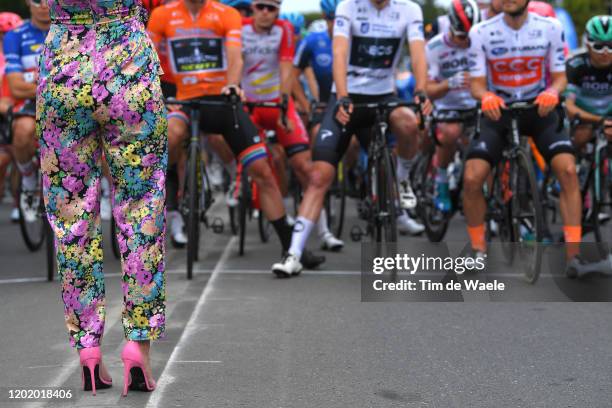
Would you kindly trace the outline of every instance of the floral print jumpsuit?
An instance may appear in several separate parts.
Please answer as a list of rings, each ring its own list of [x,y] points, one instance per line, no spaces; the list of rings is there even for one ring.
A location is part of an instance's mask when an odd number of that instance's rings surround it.
[[[167,164],[167,121],[159,81],[161,70],[158,57],[141,21],[143,10],[139,0],[48,0],[52,22],[40,63],[40,78],[37,91],[37,135],[39,139],[44,200],[49,220],[56,237],[57,256],[66,324],[72,347],[81,348],[98,346],[103,335],[106,305],[103,272],[99,203],[102,153],[108,162],[113,181],[113,214],[117,223],[123,273],[122,284],[124,299],[122,321],[126,338],[130,340],[152,340],[163,336],[165,329],[165,283],[164,266],[165,216],[165,171]]]

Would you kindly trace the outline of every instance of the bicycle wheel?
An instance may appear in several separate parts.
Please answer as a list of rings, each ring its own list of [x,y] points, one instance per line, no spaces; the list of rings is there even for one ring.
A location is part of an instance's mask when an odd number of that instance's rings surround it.
[[[537,281],[540,273],[542,257],[542,250],[541,243],[544,237],[544,215],[540,200],[539,192],[532,160],[527,152],[519,148],[511,165],[511,175],[510,182],[512,194],[511,203],[512,233],[518,243],[516,247],[517,257],[520,263],[526,280],[530,283]]]
[[[267,243],[269,240],[271,234],[272,226],[268,219],[265,216],[262,211],[260,211],[258,219],[258,226],[260,238],[263,243]]]
[[[248,176],[244,170],[241,179],[241,186],[240,184],[241,191],[238,208],[239,230],[239,255],[244,255],[244,251],[246,235],[247,214],[248,214],[251,201],[250,182]]]
[[[115,220],[113,215],[111,215],[110,224],[110,232],[111,246],[113,254],[116,259],[120,259],[120,251],[118,242],[117,237],[117,228]]]
[[[228,208],[230,224],[232,235],[237,235],[239,230],[237,211],[236,207],[234,207],[228,206]]]
[[[435,176],[435,168],[433,164],[434,150],[427,153],[422,161],[420,166],[416,168],[415,179],[418,181],[412,185],[420,185],[417,195],[418,203],[418,212],[424,224],[426,234],[430,242],[440,242],[444,237],[448,228],[451,214],[446,214],[438,210],[435,205],[435,191],[436,187]]]
[[[55,237],[50,224],[47,219],[45,214],[44,221],[44,225],[45,231],[47,270],[47,281],[53,281],[54,276],[56,268]]]
[[[20,230],[25,244],[30,251],[34,252],[40,249],[45,239],[45,224],[47,221],[41,191],[24,192],[19,188],[18,193],[19,201],[18,205]],[[23,205],[36,208],[36,217],[28,221],[25,216],[25,209]],[[24,195],[24,199],[22,201],[22,194]]]
[[[197,175],[198,173],[198,162],[199,148],[190,145],[187,166],[185,186],[186,190],[183,196],[187,204],[186,213],[187,211],[187,233],[188,237],[187,250],[187,279],[192,279],[193,275],[193,265],[197,257],[197,252],[199,228],[199,205],[198,201],[199,195],[197,191],[198,185]]]
[[[393,243],[397,242],[397,226],[396,222],[397,214],[395,203],[395,198],[399,196],[395,180],[395,175],[389,152],[386,149],[383,157],[378,159],[377,189],[378,193],[377,210],[376,234],[376,242],[380,242]]]
[[[328,224],[328,226],[334,235],[340,239],[343,231],[346,202],[347,180],[347,171],[343,161],[339,162],[337,176],[326,196],[325,206]]]
[[[496,225],[498,231],[497,234],[500,241],[502,253],[507,263],[511,265],[514,260],[515,238],[512,226],[512,209],[510,203],[512,192],[510,181],[511,167],[508,159],[503,159],[495,169],[493,185],[487,201],[491,215],[487,222],[487,242],[491,241],[493,225]]]

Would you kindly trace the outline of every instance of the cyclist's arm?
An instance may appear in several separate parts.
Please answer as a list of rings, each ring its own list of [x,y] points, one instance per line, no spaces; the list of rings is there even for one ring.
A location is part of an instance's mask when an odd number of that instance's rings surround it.
[[[426,55],[426,59],[428,63],[428,78],[426,86],[426,92],[429,98],[432,100],[438,99],[443,97],[449,92],[448,79],[438,80],[440,76],[438,60],[435,50],[432,46],[432,41],[425,46]]]
[[[314,71],[309,65],[304,71],[304,75],[306,79],[310,92],[314,99],[318,101],[320,100],[320,96],[319,92],[318,85]]]
[[[332,47],[333,51],[333,61],[332,65],[333,69],[333,77],[336,88],[336,92],[338,99],[348,96],[347,80],[348,58],[349,41],[347,37],[341,36],[334,36]]]
[[[425,44],[423,40],[410,41],[409,45],[412,69],[416,84],[415,85],[415,92],[424,91],[426,90],[427,76],[427,62],[425,54]]]
[[[487,73],[486,62],[486,57],[482,43],[480,30],[476,28],[471,30],[469,34],[470,42],[470,47],[468,54],[470,70],[470,90],[474,99],[481,101],[483,96],[488,92],[487,81],[486,77]]]
[[[470,87],[471,93],[474,99],[478,101],[482,100],[483,96],[488,92],[487,83],[486,77],[470,77]]]
[[[228,85],[238,85],[240,84],[243,67],[243,63],[242,52],[240,47],[232,46],[227,46],[226,52],[227,54],[228,67],[227,72],[227,79]]]
[[[147,32],[153,43],[159,55],[162,43],[165,38],[165,28],[168,22],[166,21],[161,7],[156,7],[152,12],[149,18],[147,25]]]
[[[295,82],[292,75],[293,71],[293,62],[295,51],[293,39],[293,29],[290,23],[283,20],[279,20],[282,31],[281,43],[279,49],[279,60],[280,82],[280,91],[282,95],[290,95],[294,87]]]
[[[552,81],[550,87],[551,88],[555,89],[559,94],[563,93],[567,85],[567,79],[565,73],[566,72],[552,72],[551,75]]]
[[[433,100],[439,99],[443,97],[448,93],[449,89],[448,84],[448,80],[439,81],[428,79],[426,87],[426,92],[429,98]]]
[[[23,72],[12,72],[5,75],[8,82],[9,88],[12,96],[17,99],[34,99],[36,96],[36,81],[32,82],[26,82]]]
[[[301,83],[299,79],[302,71],[299,67],[294,66],[293,71],[293,95],[296,102],[302,111],[308,111],[309,107],[309,102],[307,98]]]
[[[223,22],[225,30],[225,43],[228,66],[227,73],[227,81],[228,85],[235,85],[240,86],[243,68],[244,64],[242,54],[242,42],[241,38],[242,22],[242,18],[237,10],[230,8],[223,16]]]
[[[575,102],[575,98],[570,95],[566,99],[565,103],[567,112],[570,118],[572,119],[578,115],[582,121],[595,123],[599,122],[602,118],[601,116],[590,113],[578,107]]]

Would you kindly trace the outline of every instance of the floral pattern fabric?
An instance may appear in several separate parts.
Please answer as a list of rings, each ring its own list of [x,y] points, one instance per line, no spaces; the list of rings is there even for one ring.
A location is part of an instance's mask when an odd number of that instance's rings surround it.
[[[113,214],[115,218],[123,272],[122,287],[124,298],[122,320],[126,338],[130,340],[150,340],[162,337],[165,331],[165,276],[164,272],[165,212],[165,172],[167,165],[167,121],[159,81],[160,63],[139,17],[139,6],[113,1],[85,2],[81,0],[50,0],[52,23],[40,61],[40,78],[37,91],[37,135],[39,139],[45,204],[49,220],[56,237],[57,257],[66,322],[72,346],[79,348],[98,346],[104,333],[105,297],[99,204],[102,154],[108,163],[113,181]]]

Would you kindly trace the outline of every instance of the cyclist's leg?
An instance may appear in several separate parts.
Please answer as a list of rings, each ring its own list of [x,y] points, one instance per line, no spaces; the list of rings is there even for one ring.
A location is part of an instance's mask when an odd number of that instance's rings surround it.
[[[36,189],[37,177],[36,167],[33,160],[36,152],[36,141],[35,134],[36,128],[35,113],[31,105],[32,101],[27,101],[20,110],[16,113],[17,117],[13,120],[13,139],[12,148],[16,164],[22,177],[22,189],[31,191]]]
[[[544,118],[537,117],[535,113],[531,113],[525,120],[525,130],[532,134],[537,135],[534,140],[538,149],[550,165],[561,186],[560,199],[559,205],[564,225],[563,229],[566,243],[580,243],[582,234],[581,232],[582,202],[577,173],[573,146],[564,128],[559,129],[558,122],[558,116],[556,112],[552,112],[548,117]],[[567,258],[572,258],[579,253],[579,248],[577,244],[567,246]]]
[[[574,146],[577,151],[581,151],[584,147],[593,137],[593,124],[582,124],[575,127],[573,131],[573,138],[572,142]]]
[[[411,170],[416,160],[416,156],[419,146],[419,134],[417,118],[414,112],[406,107],[402,107],[393,110],[389,115],[389,123],[392,133],[397,137],[398,145],[397,151],[398,155],[397,176],[400,187],[400,203],[402,208],[407,209],[415,208],[416,204],[416,198],[410,184],[410,178]]]
[[[472,141],[466,159],[463,183],[463,209],[467,223],[467,227],[472,249],[482,252],[486,251],[485,226],[485,221],[487,206],[483,192],[483,185],[492,168],[501,160],[504,144],[503,135],[506,130],[508,117],[503,117],[500,121],[494,122],[483,116],[481,120],[481,130],[479,138]]]

